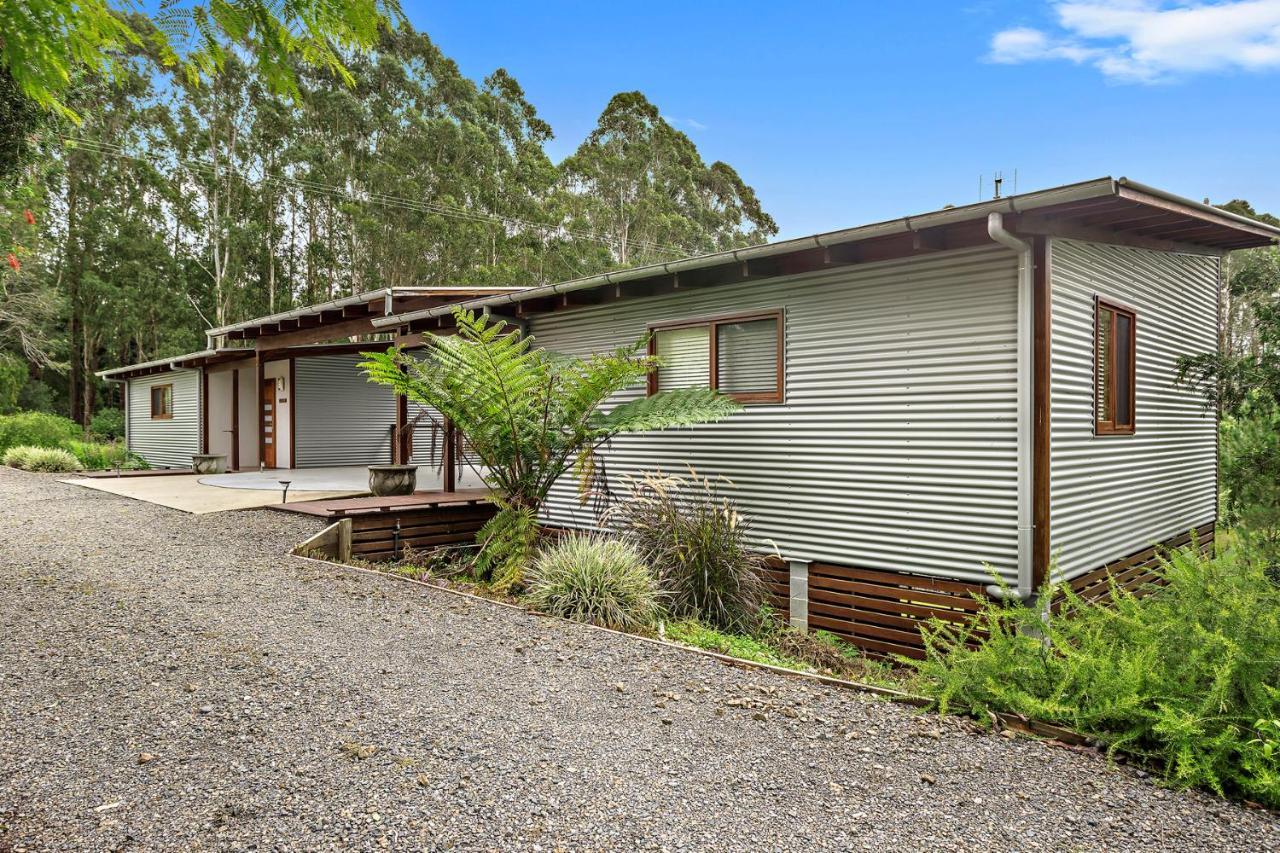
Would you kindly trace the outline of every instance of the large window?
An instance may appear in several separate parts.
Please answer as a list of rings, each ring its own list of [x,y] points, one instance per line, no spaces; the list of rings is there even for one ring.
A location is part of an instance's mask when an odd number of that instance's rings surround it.
[[[782,338],[782,314],[779,310],[653,325],[650,351],[661,359],[662,364],[649,378],[649,393],[688,387],[711,387],[744,403],[777,403],[783,401]]]
[[[1095,433],[1099,435],[1132,434],[1135,430],[1136,364],[1136,316],[1133,311],[1098,298],[1095,305]]]
[[[172,409],[172,396],[173,388],[172,384],[153,386],[150,390],[151,412],[151,419],[171,419],[173,414]]]

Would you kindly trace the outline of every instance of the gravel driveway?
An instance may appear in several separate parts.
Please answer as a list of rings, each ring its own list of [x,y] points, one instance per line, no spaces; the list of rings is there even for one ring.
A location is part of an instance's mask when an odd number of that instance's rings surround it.
[[[1280,850],[1280,818],[1199,795],[1167,792],[1123,767],[1041,743],[968,733],[962,725],[877,700],[788,678],[734,669],[703,658],[374,576],[350,573],[281,556],[286,547],[317,528],[312,520],[254,510],[195,517],[0,467],[0,849],[634,849],[1047,850],[1146,849]]]

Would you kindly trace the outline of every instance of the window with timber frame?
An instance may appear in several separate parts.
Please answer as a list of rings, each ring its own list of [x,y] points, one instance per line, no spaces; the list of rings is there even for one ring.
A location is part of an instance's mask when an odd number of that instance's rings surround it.
[[[150,392],[151,414],[151,419],[171,419],[173,415],[172,402],[173,384],[168,384],[151,386]]]
[[[649,374],[648,393],[688,387],[711,387],[743,403],[782,403],[784,398],[783,346],[783,316],[781,310],[770,310],[650,325],[649,353],[661,359],[662,365]]]
[[[1095,296],[1094,357],[1094,431],[1096,435],[1128,435],[1135,433],[1136,385],[1136,313],[1132,310]]]

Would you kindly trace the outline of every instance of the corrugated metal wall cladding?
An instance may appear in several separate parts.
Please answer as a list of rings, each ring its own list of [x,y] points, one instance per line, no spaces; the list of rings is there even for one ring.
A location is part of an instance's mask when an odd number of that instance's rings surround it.
[[[154,467],[189,468],[192,464],[192,456],[199,452],[201,416],[200,373],[196,370],[180,370],[131,380],[128,383],[128,446]],[[151,419],[150,391],[153,386],[172,384],[173,417],[169,419]]]
[[[1216,505],[1215,424],[1200,395],[1175,383],[1178,357],[1216,350],[1218,259],[1056,239],[1052,242],[1051,517],[1051,550],[1059,555],[1058,576],[1072,578],[1213,519]],[[1133,436],[1093,436],[1093,335],[1095,294],[1134,308],[1137,314],[1136,431]]]
[[[725,476],[765,548],[772,542],[785,557],[917,572],[976,581],[987,581],[986,562],[1012,580],[1016,571],[1016,257],[1006,250],[984,248],[676,294],[534,317],[530,328],[541,346],[578,355],[614,348],[642,336],[647,324],[741,311],[783,308],[786,403],[752,406],[722,423],[618,438],[604,452],[612,490],[621,489],[623,476],[658,469],[680,473],[690,464],[701,474]],[[594,524],[591,508],[579,504],[576,482],[566,477],[553,490],[546,520],[569,527]],[[638,387],[617,396],[619,402],[644,393]]]
[[[396,398],[386,387],[369,382],[356,365],[363,360],[362,356],[341,354],[297,359],[294,374],[296,467],[386,464],[391,462],[391,430],[396,420]]]

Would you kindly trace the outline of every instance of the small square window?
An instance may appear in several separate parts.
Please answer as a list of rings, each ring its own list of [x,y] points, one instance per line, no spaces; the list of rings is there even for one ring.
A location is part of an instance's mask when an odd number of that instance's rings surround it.
[[[154,386],[150,389],[151,419],[171,419],[173,415],[172,408],[172,396],[173,388],[172,384]]]
[[[1099,298],[1096,302],[1094,339],[1095,347],[1095,394],[1094,398],[1095,434],[1102,435],[1133,434],[1135,430],[1136,388],[1136,313]]]

